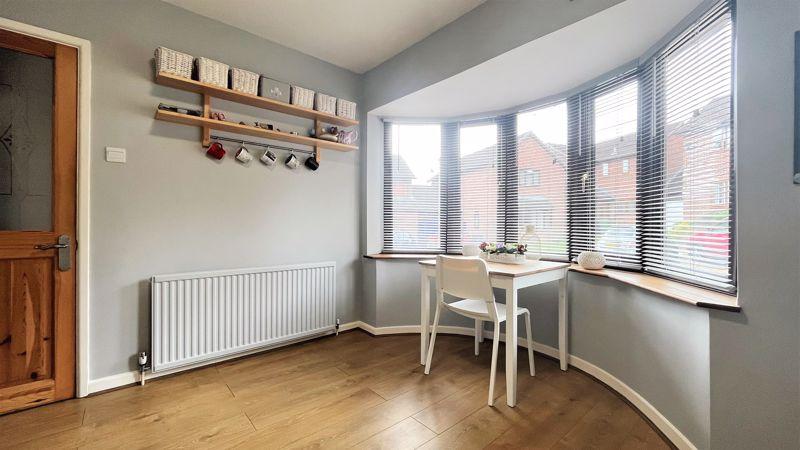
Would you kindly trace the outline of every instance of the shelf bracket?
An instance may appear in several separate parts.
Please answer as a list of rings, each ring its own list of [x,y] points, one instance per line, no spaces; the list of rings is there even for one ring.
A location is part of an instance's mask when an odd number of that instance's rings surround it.
[[[314,121],[315,137],[318,138],[322,133],[322,126],[319,120],[315,118]],[[315,145],[314,148],[314,154],[316,162],[319,163],[320,161],[320,147]]]
[[[203,118],[210,118],[211,106],[211,97],[207,94],[203,94]],[[202,143],[203,147],[209,147],[211,143],[210,135],[212,130],[208,127],[202,127]]]

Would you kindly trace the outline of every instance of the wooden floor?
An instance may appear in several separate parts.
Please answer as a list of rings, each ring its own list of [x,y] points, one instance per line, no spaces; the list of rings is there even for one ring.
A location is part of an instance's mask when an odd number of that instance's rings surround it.
[[[496,408],[486,406],[491,341],[484,342],[480,358],[472,356],[472,337],[440,335],[430,375],[425,376],[418,361],[419,337],[411,335],[372,337],[358,330],[148,382],[145,387],[135,386],[83,399],[72,400],[0,417],[0,448],[138,448],[149,447],[342,448],[346,447],[400,449],[405,448],[664,448],[670,447],[635,410],[607,388],[574,368],[562,373],[554,361],[537,356],[537,377],[528,376],[527,354],[520,351],[518,407],[506,407],[504,373],[498,372]]]

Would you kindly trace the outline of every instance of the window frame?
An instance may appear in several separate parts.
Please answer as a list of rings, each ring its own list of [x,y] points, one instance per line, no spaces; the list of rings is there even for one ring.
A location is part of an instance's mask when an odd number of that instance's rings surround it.
[[[627,176],[635,163],[635,263],[613,268],[647,274],[734,296],[738,288],[737,278],[736,181],[736,103],[733,93],[730,99],[730,134],[726,136],[730,149],[728,180],[730,235],[729,265],[732,289],[724,289],[675,276],[646,270],[643,260],[643,241],[651,231],[645,224],[651,215],[664,211],[665,201],[663,197],[668,181],[662,178],[651,188],[666,159],[666,146],[655,144],[664,138],[664,115],[659,113],[665,99],[645,93],[661,92],[663,97],[664,67],[654,62],[656,58],[670,51],[695,33],[704,18],[727,8],[731,16],[732,33],[731,40],[732,62],[730,81],[733,88],[736,83],[736,16],[735,1],[721,0],[709,7],[705,13],[670,42],[636,67],[569,96],[538,105],[537,109],[564,102],[567,109],[567,134],[565,180],[567,235],[566,258],[543,258],[558,261],[571,260],[577,255],[574,240],[576,230],[593,228],[597,205],[595,189],[597,175],[594,146],[594,125],[592,100],[597,94],[635,80],[638,85],[637,106],[636,153],[621,162],[621,176]],[[459,137],[461,127],[493,123],[497,125],[497,142],[498,172],[502,169],[504,176],[498,175],[498,240],[513,243],[518,237],[519,214],[517,205],[520,187],[541,185],[541,176],[530,175],[535,184],[525,184],[526,177],[517,170],[518,149],[516,140],[503,137],[516,135],[517,116],[532,109],[527,108],[516,112],[469,121],[440,121],[442,139],[440,189],[442,199],[440,203],[441,213],[440,240],[445,254],[461,254],[461,219],[460,152]],[[570,193],[578,186],[587,183],[593,187],[578,198]],[[591,213],[576,218],[577,204],[588,203]],[[654,202],[663,202],[662,208],[644,207]],[[394,249],[383,253],[408,253]],[[385,130],[391,128],[391,122],[385,122]],[[715,202],[720,192],[714,192]],[[660,82],[662,89],[654,89]],[[383,232],[388,231],[384,221]],[[646,182],[649,189],[642,189]]]

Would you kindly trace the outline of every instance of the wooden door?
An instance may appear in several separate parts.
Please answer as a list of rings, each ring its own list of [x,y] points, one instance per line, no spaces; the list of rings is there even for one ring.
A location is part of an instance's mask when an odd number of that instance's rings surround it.
[[[3,30],[0,30],[0,414],[73,397],[75,392],[75,296],[77,137],[77,49]]]

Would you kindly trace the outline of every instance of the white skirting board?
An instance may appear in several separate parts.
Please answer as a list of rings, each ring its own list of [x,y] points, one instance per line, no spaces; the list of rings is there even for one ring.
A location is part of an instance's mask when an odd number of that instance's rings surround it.
[[[589,362],[575,356],[569,355],[569,364],[596,378],[621,395],[642,413],[679,449],[696,450],[695,446],[670,422],[651,404],[642,396],[625,383],[603,369]],[[89,381],[89,393],[95,393],[131,384],[137,383],[139,379],[139,372],[131,371]],[[359,328],[375,336],[408,333],[420,333],[420,325],[376,327],[361,321],[356,321],[343,324],[339,327],[340,332]],[[440,326],[439,333],[473,336],[474,328],[446,326]],[[533,346],[535,351],[554,358],[558,358],[558,349],[534,341]],[[156,375],[152,374],[147,375],[148,379],[159,377],[187,369],[183,368],[178,370],[161,372]],[[265,351],[270,349],[259,349],[252,352],[235,355],[224,359],[230,359]],[[521,337],[518,342],[520,346],[527,348],[527,340]],[[492,332],[486,329],[485,336],[491,338]],[[501,333],[500,340],[505,342],[505,335]]]
[[[696,450],[696,446],[691,443],[688,438],[641,395],[625,383],[610,373],[586,360],[570,354],[569,364],[594,377],[621,395],[642,413],[679,449]],[[406,333],[420,333],[420,325],[377,327],[358,321],[342,325],[340,331],[359,328],[375,336]],[[474,329],[466,327],[440,326],[439,333],[473,336]],[[558,349],[535,341],[533,345],[534,350],[542,354],[558,359]],[[520,346],[527,348],[527,339],[520,337],[518,341]],[[484,336],[491,339],[492,335],[491,330],[484,330]],[[505,333],[500,333],[500,341],[505,342]]]

